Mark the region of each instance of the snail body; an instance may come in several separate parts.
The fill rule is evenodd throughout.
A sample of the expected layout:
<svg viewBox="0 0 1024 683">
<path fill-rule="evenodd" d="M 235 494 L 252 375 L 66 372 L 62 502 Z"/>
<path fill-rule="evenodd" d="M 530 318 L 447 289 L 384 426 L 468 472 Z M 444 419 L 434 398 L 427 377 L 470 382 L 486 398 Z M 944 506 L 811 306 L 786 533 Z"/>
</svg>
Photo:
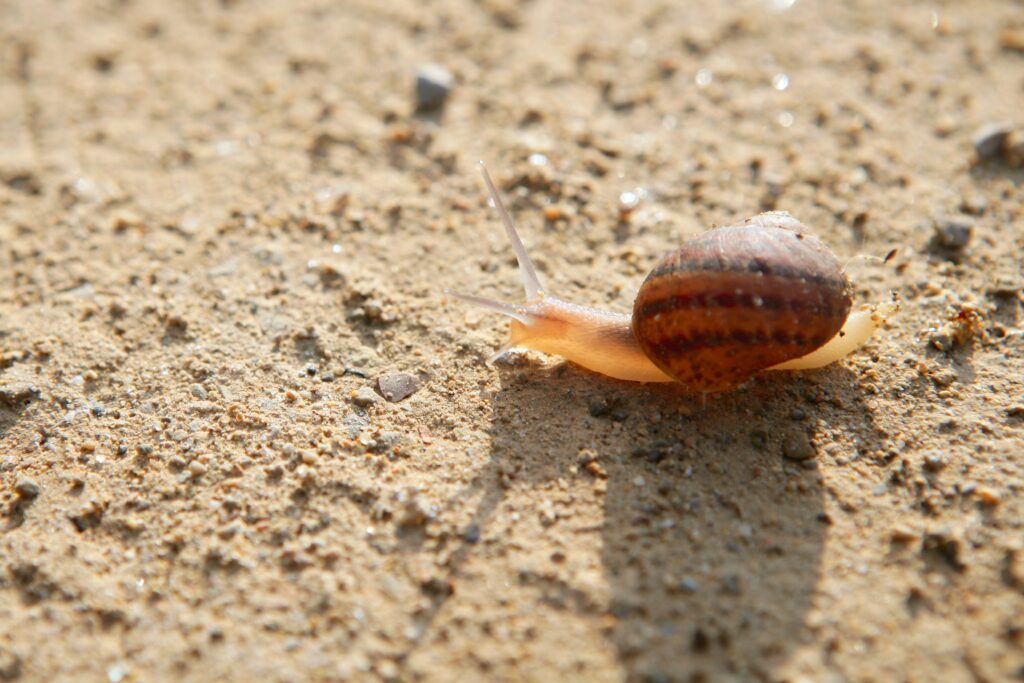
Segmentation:
<svg viewBox="0 0 1024 683">
<path fill-rule="evenodd" d="M 563 357 L 588 369 L 614 378 L 644 382 L 678 381 L 699 392 L 717 392 L 735 388 L 762 371 L 809 369 L 824 366 L 847 355 L 870 337 L 895 305 L 889 304 L 850 314 L 852 303 L 849 282 L 839 262 L 824 243 L 806 233 L 804 226 L 786 212 L 762 213 L 737 225 L 707 231 L 665 256 L 648 275 L 636 296 L 632 316 L 573 304 L 544 294 L 532 263 L 486 170 L 481 166 L 484 178 L 518 259 L 528 303 L 518 306 L 473 296 L 455 295 L 464 300 L 501 313 L 511 319 L 511 339 L 496 356 L 513 347 L 527 348 Z"/>
</svg>

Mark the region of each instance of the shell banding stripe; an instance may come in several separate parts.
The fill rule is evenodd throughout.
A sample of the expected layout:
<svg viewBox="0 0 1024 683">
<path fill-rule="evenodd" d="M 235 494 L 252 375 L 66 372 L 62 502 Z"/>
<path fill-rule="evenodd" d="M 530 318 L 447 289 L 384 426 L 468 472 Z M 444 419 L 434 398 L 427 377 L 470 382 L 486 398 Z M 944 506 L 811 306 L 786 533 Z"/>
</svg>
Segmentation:
<svg viewBox="0 0 1024 683">
<path fill-rule="evenodd" d="M 649 340 L 650 349 L 659 359 L 666 360 L 672 358 L 674 354 L 685 353 L 729 345 L 738 345 L 751 346 L 769 343 L 785 346 L 820 346 L 828 339 L 820 335 L 809 337 L 798 332 L 791 334 L 776 330 L 770 332 L 761 330 L 746 330 L 714 331 L 694 330 L 691 336 L 670 335 L 658 340 Z"/>
<path fill-rule="evenodd" d="M 845 282 L 837 278 L 779 265 L 771 266 L 761 259 L 755 258 L 743 264 L 724 262 L 719 259 L 706 259 L 698 261 L 675 258 L 667 260 L 652 270 L 646 279 L 649 281 L 672 275 L 709 272 L 714 273 L 730 272 L 758 274 L 764 276 L 769 276 L 840 289 L 846 286 Z"/>
<path fill-rule="evenodd" d="M 806 313 L 828 317 L 835 313 L 834 308 L 827 303 L 810 301 L 775 295 L 757 295 L 745 292 L 732 293 L 712 292 L 695 292 L 671 295 L 654 301 L 642 302 L 639 313 L 645 316 L 653 316 L 678 310 L 720 308 L 742 308 L 775 311 L 791 311 L 795 313 Z"/>
</svg>

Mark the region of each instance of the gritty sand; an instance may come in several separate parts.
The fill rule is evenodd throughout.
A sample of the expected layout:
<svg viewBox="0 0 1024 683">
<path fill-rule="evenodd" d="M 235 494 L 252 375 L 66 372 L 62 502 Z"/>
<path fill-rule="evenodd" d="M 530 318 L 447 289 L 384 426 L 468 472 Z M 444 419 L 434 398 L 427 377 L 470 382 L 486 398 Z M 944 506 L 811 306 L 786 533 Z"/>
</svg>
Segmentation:
<svg viewBox="0 0 1024 683">
<path fill-rule="evenodd" d="M 713 2 L 315 1 L 7 0 L 0 9 L 0 681 L 951 681 L 1024 680 L 1024 355 L 1021 264 L 1024 247 L 1024 172 L 1003 154 L 977 164 L 974 131 L 990 122 L 1024 126 L 1024 19 L 1019 2 Z M 681 387 L 628 385 L 534 353 L 486 364 L 508 333 L 504 320 L 443 296 L 444 287 L 515 302 L 523 296 L 514 260 L 474 165 L 486 158 L 551 291 L 571 300 L 625 311 L 650 265 L 683 239 L 767 209 L 791 211 L 841 257 L 899 251 L 889 265 L 855 260 L 850 266 L 858 305 L 900 296 L 902 309 L 864 349 L 821 371 L 766 376 L 704 403 Z M 456 83 L 441 111 L 414 112 L 415 68 L 431 62 L 450 70 Z M 384 400 L 377 381 L 393 372 L 416 376 L 416 392 L 399 402 Z M 640 204 L 620 221 L 619 195 L 640 189 Z"/>
</svg>

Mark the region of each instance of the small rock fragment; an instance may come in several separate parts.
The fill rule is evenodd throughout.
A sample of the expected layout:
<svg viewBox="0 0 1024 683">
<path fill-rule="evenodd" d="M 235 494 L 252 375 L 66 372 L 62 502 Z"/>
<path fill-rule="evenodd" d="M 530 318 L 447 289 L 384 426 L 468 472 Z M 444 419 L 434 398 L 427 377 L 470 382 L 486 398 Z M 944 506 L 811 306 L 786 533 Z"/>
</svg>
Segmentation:
<svg viewBox="0 0 1024 683">
<path fill-rule="evenodd" d="M 378 403 L 381 402 L 380 396 L 369 387 L 363 387 L 356 391 L 352 398 L 353 403 L 361 407 L 369 407 Z"/>
<path fill-rule="evenodd" d="M 15 493 L 21 498 L 27 500 L 34 499 L 40 495 L 41 489 L 37 483 L 31 479 L 24 477 L 17 479 L 14 487 Z"/>
<path fill-rule="evenodd" d="M 983 161 L 996 159 L 1002 156 L 1006 142 L 1013 129 L 1012 124 L 1007 122 L 1000 122 L 986 124 L 977 129 L 973 137 L 973 145 L 978 159 Z"/>
<path fill-rule="evenodd" d="M 429 111 L 439 109 L 446 101 L 454 85 L 454 76 L 444 67 L 437 64 L 421 65 L 417 70 L 415 86 L 416 111 Z"/>
<path fill-rule="evenodd" d="M 589 414 L 593 417 L 602 417 L 608 415 L 611 410 L 611 405 L 605 398 L 597 398 L 590 401 L 588 407 Z"/>
<path fill-rule="evenodd" d="M 806 433 L 795 433 L 786 437 L 783 443 L 783 454 L 785 458 L 796 461 L 808 460 L 814 456 L 815 451 L 810 439 Z"/>
<path fill-rule="evenodd" d="M 390 402 L 397 402 L 402 400 L 415 393 L 419 386 L 419 383 L 416 377 L 408 373 L 390 373 L 392 374 L 381 375 L 378 379 L 378 385 L 381 393 L 386 400 Z"/>
<path fill-rule="evenodd" d="M 397 521 L 399 526 L 406 527 L 410 527 L 423 526 L 434 518 L 435 514 L 431 508 L 422 498 L 417 492 L 413 492 L 405 500 L 400 514 Z"/>
<path fill-rule="evenodd" d="M 989 507 L 997 507 L 1001 502 L 1001 496 L 997 490 L 984 486 L 980 486 L 975 489 L 974 493 L 982 504 Z"/>
<path fill-rule="evenodd" d="M 960 251 L 968 245 L 973 235 L 973 225 L 971 221 L 961 218 L 946 218 L 936 222 L 934 227 L 936 245 L 952 251 Z"/>
<path fill-rule="evenodd" d="M 681 592 L 691 594 L 697 593 L 699 589 L 699 584 L 693 579 L 689 577 L 683 577 L 678 582 L 677 587 Z"/>
<path fill-rule="evenodd" d="M 384 431 L 375 437 L 375 443 L 372 450 L 380 453 L 391 451 L 401 446 L 405 439 L 404 435 L 400 432 L 394 431 Z"/>
<path fill-rule="evenodd" d="M 931 472 L 937 472 L 943 469 L 947 463 L 947 458 L 943 453 L 936 451 L 930 451 L 924 455 L 924 465 L 925 469 Z"/>
</svg>

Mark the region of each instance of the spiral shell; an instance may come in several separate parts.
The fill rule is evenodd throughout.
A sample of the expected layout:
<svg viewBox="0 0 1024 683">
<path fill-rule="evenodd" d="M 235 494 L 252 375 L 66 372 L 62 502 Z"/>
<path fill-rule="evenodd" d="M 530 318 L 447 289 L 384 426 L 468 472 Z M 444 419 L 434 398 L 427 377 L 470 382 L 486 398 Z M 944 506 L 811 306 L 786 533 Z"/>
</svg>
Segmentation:
<svg viewBox="0 0 1024 683">
<path fill-rule="evenodd" d="M 764 369 L 812 352 L 840 332 L 852 305 L 849 283 L 838 260 L 821 241 L 805 233 L 806 228 L 787 213 L 773 212 L 758 215 L 738 225 L 711 230 L 683 244 L 657 264 L 641 287 L 635 300 L 632 321 L 633 334 L 646 355 L 665 373 L 696 390 L 709 392 L 725 390 L 739 385 Z"/>
</svg>

